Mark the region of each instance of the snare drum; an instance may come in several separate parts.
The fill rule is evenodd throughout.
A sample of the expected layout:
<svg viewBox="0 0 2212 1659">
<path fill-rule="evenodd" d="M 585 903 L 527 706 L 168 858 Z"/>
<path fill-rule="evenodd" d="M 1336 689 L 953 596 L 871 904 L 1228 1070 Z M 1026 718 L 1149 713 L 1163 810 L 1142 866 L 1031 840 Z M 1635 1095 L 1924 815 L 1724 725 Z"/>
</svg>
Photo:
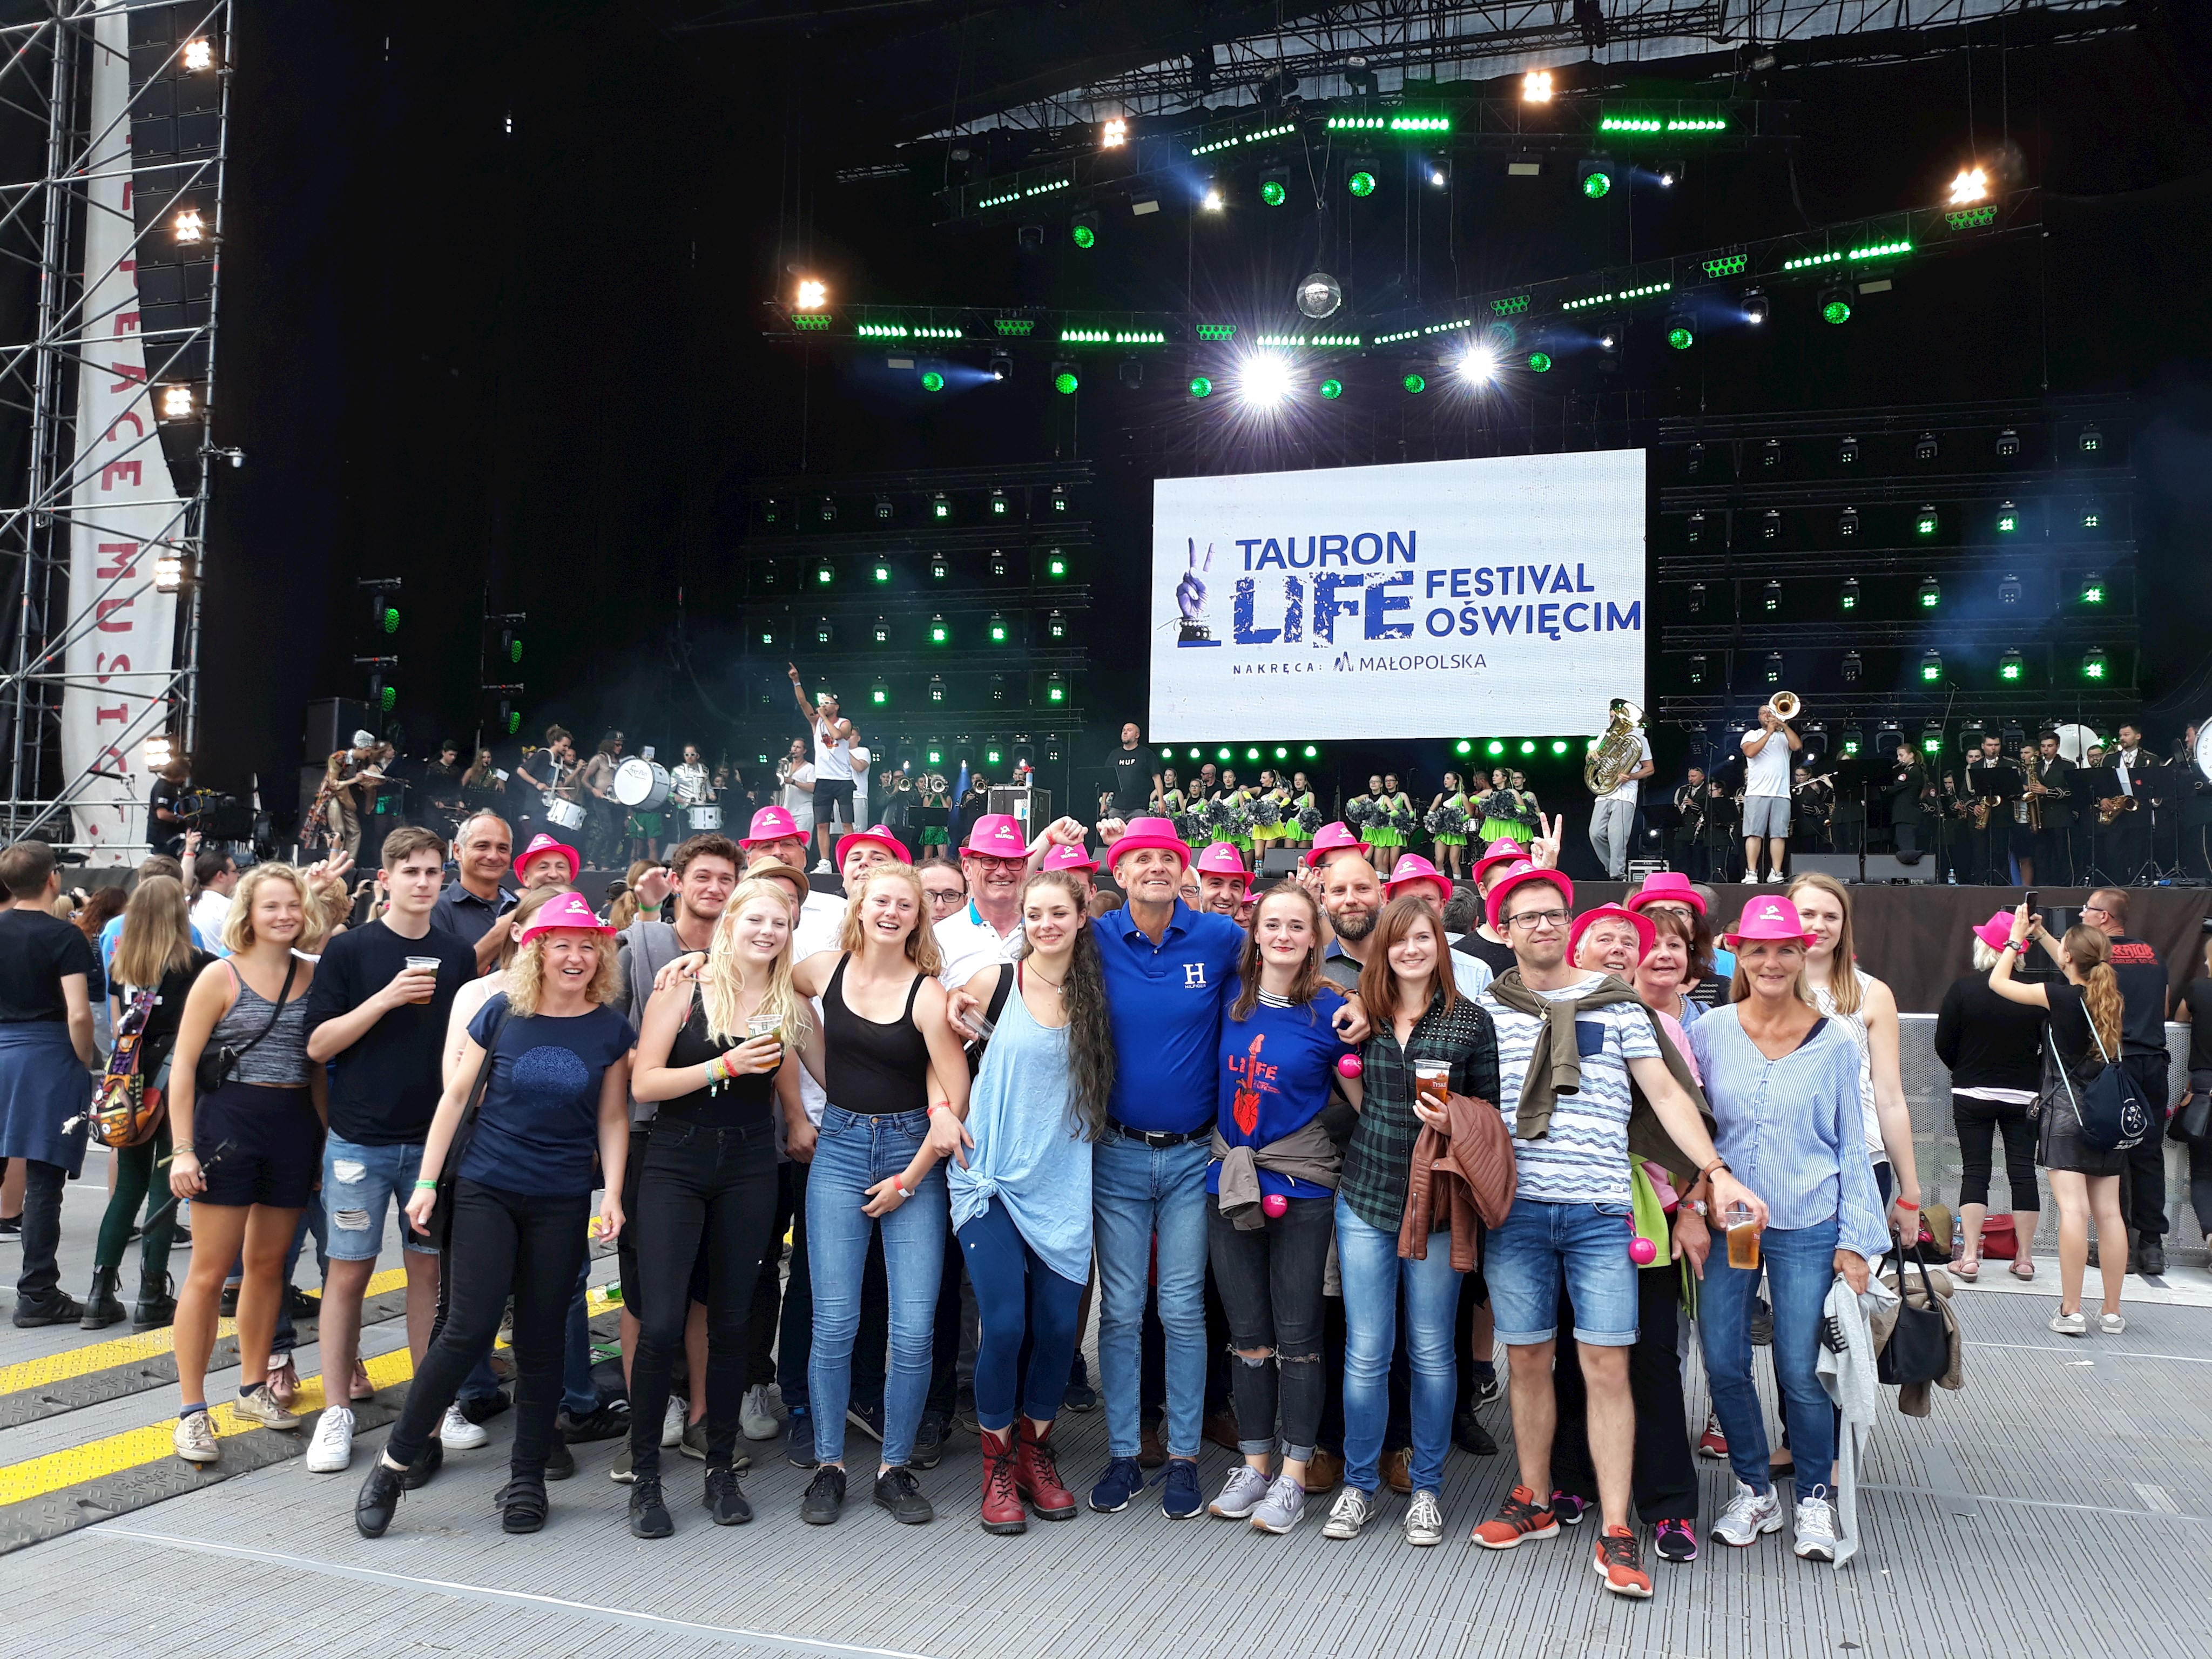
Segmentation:
<svg viewBox="0 0 2212 1659">
<path fill-rule="evenodd" d="M 635 757 L 622 761 L 615 770 L 611 793 L 617 802 L 629 809 L 648 812 L 656 811 L 668 800 L 672 788 L 670 771 L 654 761 Z"/>
<path fill-rule="evenodd" d="M 586 812 L 580 803 L 549 796 L 544 799 L 544 812 L 547 821 L 560 829 L 578 833 L 583 830 L 586 821 Z"/>
<path fill-rule="evenodd" d="M 690 831 L 694 834 L 718 832 L 722 829 L 722 810 L 717 804 L 703 804 L 690 807 L 688 811 L 688 822 Z"/>
</svg>

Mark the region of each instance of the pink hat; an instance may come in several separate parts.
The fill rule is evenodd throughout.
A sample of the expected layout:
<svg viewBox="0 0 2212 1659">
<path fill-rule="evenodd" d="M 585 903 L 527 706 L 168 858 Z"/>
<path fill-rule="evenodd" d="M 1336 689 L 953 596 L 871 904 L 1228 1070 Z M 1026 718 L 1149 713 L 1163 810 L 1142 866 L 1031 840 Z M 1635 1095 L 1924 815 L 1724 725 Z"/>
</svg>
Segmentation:
<svg viewBox="0 0 2212 1659">
<path fill-rule="evenodd" d="M 1043 871 L 1079 870 L 1094 872 L 1097 869 L 1097 861 L 1089 854 L 1082 845 L 1075 843 L 1057 843 L 1048 851 L 1041 866 Z"/>
<path fill-rule="evenodd" d="M 1164 817 L 1138 817 L 1128 821 L 1124 834 L 1106 849 L 1109 871 L 1115 868 L 1124 854 L 1148 848 L 1172 850 L 1186 867 L 1191 863 L 1191 848 L 1176 834 L 1172 823 Z"/>
<path fill-rule="evenodd" d="M 1986 921 L 1973 927 L 1972 931 L 1978 939 L 1993 951 L 2001 952 L 2010 941 L 2015 912 L 2007 909 L 1999 909 Z"/>
<path fill-rule="evenodd" d="M 1227 842 L 1214 842 L 1203 848 L 1194 862 L 1199 875 L 1232 876 L 1241 878 L 1249 890 L 1254 879 L 1253 872 L 1245 867 L 1237 849 Z"/>
<path fill-rule="evenodd" d="M 882 847 L 900 863 L 912 865 L 912 855 L 890 830 L 879 825 L 872 829 L 865 829 L 848 833 L 839 838 L 836 848 L 836 863 L 841 872 L 848 850 L 857 842 Z"/>
<path fill-rule="evenodd" d="M 565 859 L 569 869 L 568 881 L 573 885 L 578 878 L 580 868 L 580 857 L 578 852 L 548 834 L 537 835 L 515 860 L 514 869 L 519 879 L 533 860 L 548 853 L 557 853 Z"/>
<path fill-rule="evenodd" d="M 962 852 L 1005 859 L 1026 858 L 1030 848 L 1017 819 L 1010 814 L 992 814 L 980 816 L 972 825 Z"/>
<path fill-rule="evenodd" d="M 1473 868 L 1471 878 L 1479 889 L 1490 868 L 1500 863 L 1509 863 L 1528 859 L 1528 852 L 1520 843 L 1510 838 L 1500 837 L 1490 842 L 1483 856 L 1476 861 Z"/>
<path fill-rule="evenodd" d="M 1398 859 L 1384 886 L 1385 900 L 1399 897 L 1401 889 L 1420 883 L 1433 884 L 1437 891 L 1437 902 L 1441 906 L 1449 901 L 1452 889 L 1449 879 L 1425 858 L 1416 854 L 1404 854 Z"/>
<path fill-rule="evenodd" d="M 1575 901 L 1571 879 L 1556 869 L 1538 867 L 1532 861 L 1514 864 L 1495 882 L 1486 899 L 1489 924 L 1493 932 L 1502 932 L 1502 912 L 1504 901 L 1516 887 L 1534 881 L 1550 882 L 1562 892 L 1565 904 L 1571 908 Z"/>
<path fill-rule="evenodd" d="M 1638 941 L 1638 961 L 1649 953 L 1655 944 L 1656 929 L 1654 923 L 1638 912 L 1618 904 L 1608 903 L 1599 906 L 1577 917 L 1571 929 L 1567 958 L 1570 963 L 1577 963 L 1580 943 L 1585 933 L 1600 921 L 1607 919 L 1626 920 L 1633 923 Z"/>
<path fill-rule="evenodd" d="M 1746 904 L 1733 930 L 1724 935 L 1724 942 L 1731 951 L 1749 942 L 1797 942 L 1808 945 L 1814 941 L 1793 902 L 1781 895 L 1768 894 L 1753 896 Z"/>
<path fill-rule="evenodd" d="M 540 934 L 556 930 L 583 929 L 611 935 L 617 930 L 599 920 L 587 902 L 578 893 L 563 893 L 542 906 L 518 936 L 518 945 L 525 945 Z"/>
<path fill-rule="evenodd" d="M 750 833 L 739 844 L 745 848 L 792 839 L 805 840 L 805 833 L 800 830 L 788 811 L 778 805 L 769 805 L 757 810 L 751 819 Z"/>
<path fill-rule="evenodd" d="M 1370 845 L 1356 837 L 1343 822 L 1338 821 L 1321 825 L 1303 861 L 1309 867 L 1317 866 L 1334 853 L 1346 850 L 1357 850 L 1364 857 L 1371 852 Z"/>
<path fill-rule="evenodd" d="M 1626 898 L 1624 904 L 1632 910 L 1639 911 L 1648 904 L 1662 900 L 1686 904 L 1702 916 L 1707 914 L 1707 908 L 1704 899 L 1686 875 L 1673 872 L 1655 872 L 1646 876 L 1638 890 Z"/>
</svg>

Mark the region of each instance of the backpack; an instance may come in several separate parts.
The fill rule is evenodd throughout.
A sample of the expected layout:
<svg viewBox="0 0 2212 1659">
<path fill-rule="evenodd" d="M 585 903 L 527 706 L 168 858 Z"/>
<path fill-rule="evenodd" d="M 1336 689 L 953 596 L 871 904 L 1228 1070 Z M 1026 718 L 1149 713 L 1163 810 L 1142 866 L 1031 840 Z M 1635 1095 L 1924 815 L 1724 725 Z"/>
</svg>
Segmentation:
<svg viewBox="0 0 2212 1659">
<path fill-rule="evenodd" d="M 2060 1060 L 2049 1025 L 2045 1031 L 2069 1105 L 2077 1121 L 2079 1139 L 2093 1151 L 2106 1152 L 2132 1149 L 2151 1133 L 2154 1117 L 2140 1086 L 2131 1075 L 2104 1049 L 2094 1020 L 2084 1007 L 2084 1018 L 2104 1065 L 2094 1079 L 2077 1091 L 2063 1061 Z"/>
<path fill-rule="evenodd" d="M 159 996 L 159 987 L 136 990 L 115 1027 L 112 1048 L 96 1091 L 88 1123 L 93 1139 L 114 1150 L 141 1145 L 155 1134 L 166 1114 L 167 1056 L 155 1074 L 149 1078 L 143 1067 L 145 1032 Z"/>
</svg>

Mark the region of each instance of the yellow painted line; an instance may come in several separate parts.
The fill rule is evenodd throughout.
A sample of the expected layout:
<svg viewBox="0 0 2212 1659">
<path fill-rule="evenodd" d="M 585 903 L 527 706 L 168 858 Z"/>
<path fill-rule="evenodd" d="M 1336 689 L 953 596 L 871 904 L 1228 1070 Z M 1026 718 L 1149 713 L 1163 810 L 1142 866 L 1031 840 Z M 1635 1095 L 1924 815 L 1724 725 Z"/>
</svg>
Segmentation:
<svg viewBox="0 0 2212 1659">
<path fill-rule="evenodd" d="M 0 1468 L 0 1505 L 15 1504 L 173 1456 L 174 1415 L 165 1416 L 157 1422 Z M 412 1378 L 412 1359 L 409 1349 L 404 1346 L 365 1362 L 371 1382 L 380 1390 Z M 213 1405 L 210 1417 L 218 1439 L 242 1435 L 260 1426 L 239 1416 L 232 1401 Z M 321 1376 L 303 1378 L 291 1409 L 304 1417 L 320 1410 L 325 1403 Z M 621 1306 L 596 1285 L 587 1291 L 587 1310 L 594 1316 Z"/>
<path fill-rule="evenodd" d="M 0 1367 L 0 1395 L 47 1385 L 161 1356 L 173 1352 L 173 1328 L 163 1328 L 137 1334 L 100 1341 L 39 1358 Z M 404 1287 L 406 1279 L 404 1267 L 381 1272 L 371 1279 L 366 1293 L 372 1296 Z M 235 1334 L 235 1321 L 227 1318 L 218 1321 L 217 1340 Z"/>
</svg>

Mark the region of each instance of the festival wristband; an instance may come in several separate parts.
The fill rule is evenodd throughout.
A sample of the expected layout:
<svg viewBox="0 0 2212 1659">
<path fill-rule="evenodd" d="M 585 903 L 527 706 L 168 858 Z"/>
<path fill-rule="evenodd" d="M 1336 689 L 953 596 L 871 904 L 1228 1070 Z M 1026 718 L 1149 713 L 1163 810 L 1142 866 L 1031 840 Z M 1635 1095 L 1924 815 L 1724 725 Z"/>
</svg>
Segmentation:
<svg viewBox="0 0 2212 1659">
<path fill-rule="evenodd" d="M 895 1176 L 890 1178 L 890 1183 L 902 1200 L 911 1194 L 910 1191 L 904 1186 L 901 1176 Z"/>
<path fill-rule="evenodd" d="M 948 1111 L 951 1109 L 949 1101 L 941 1101 L 928 1106 L 926 1115 L 933 1115 L 939 1111 Z"/>
<path fill-rule="evenodd" d="M 414 1184 L 416 1190 L 434 1190 L 439 1183 L 434 1178 L 423 1178 L 416 1181 Z"/>
</svg>

